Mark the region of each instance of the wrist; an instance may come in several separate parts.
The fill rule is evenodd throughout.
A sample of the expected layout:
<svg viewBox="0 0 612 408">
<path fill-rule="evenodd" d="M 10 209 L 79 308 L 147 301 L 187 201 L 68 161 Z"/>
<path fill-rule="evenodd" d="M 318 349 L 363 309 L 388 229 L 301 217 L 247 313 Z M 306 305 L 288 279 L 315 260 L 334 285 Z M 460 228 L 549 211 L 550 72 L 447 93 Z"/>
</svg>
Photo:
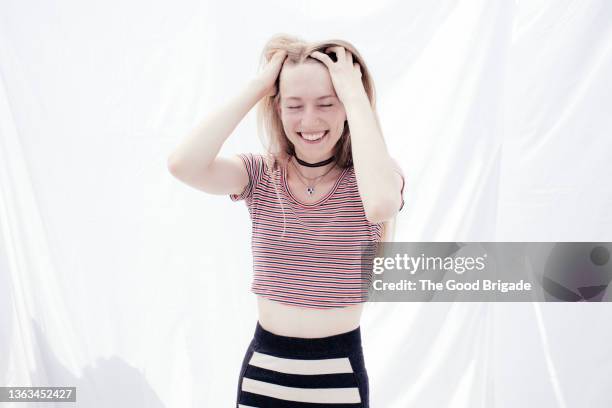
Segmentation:
<svg viewBox="0 0 612 408">
<path fill-rule="evenodd" d="M 255 94 L 258 98 L 259 99 L 263 98 L 266 94 L 266 88 L 262 81 L 256 78 L 253 78 L 248 82 L 247 87 L 251 92 Z"/>
<path fill-rule="evenodd" d="M 349 105 L 366 103 L 370 106 L 370 102 L 368 96 L 363 87 L 356 87 L 345 93 L 342 98 L 342 102 L 345 108 Z"/>
</svg>

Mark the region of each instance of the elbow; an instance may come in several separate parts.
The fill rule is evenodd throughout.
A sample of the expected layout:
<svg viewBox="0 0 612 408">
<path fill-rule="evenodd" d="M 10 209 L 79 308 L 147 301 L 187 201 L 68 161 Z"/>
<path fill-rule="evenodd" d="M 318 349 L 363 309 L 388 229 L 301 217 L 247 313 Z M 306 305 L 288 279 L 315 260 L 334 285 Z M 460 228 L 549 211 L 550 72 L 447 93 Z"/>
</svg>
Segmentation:
<svg viewBox="0 0 612 408">
<path fill-rule="evenodd" d="M 179 163 L 174 154 L 171 154 L 167 159 L 167 163 L 166 163 L 168 171 L 174 176 L 176 176 L 179 172 Z"/>
<path fill-rule="evenodd" d="M 399 206 L 396 206 L 396 203 L 392 200 L 388 200 L 382 202 L 364 207 L 366 218 L 370 223 L 379 223 L 390 220 L 397 215 Z"/>
</svg>

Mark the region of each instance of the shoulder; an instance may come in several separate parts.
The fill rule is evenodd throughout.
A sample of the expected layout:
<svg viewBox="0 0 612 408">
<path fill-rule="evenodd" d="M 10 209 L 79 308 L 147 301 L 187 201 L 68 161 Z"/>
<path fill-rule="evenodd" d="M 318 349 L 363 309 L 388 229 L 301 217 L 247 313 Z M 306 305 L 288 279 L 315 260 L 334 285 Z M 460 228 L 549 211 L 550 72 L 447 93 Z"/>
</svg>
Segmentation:
<svg viewBox="0 0 612 408">
<path fill-rule="evenodd" d="M 353 165 L 350 165 L 342 169 L 345 173 L 346 171 L 346 178 L 350 178 L 354 179 L 355 177 L 355 170 Z"/>
<path fill-rule="evenodd" d="M 357 192 L 358 190 L 357 181 L 354 168 L 352 165 L 340 169 L 338 177 L 338 190 L 342 192 L 350 191 L 353 192 Z"/>
</svg>

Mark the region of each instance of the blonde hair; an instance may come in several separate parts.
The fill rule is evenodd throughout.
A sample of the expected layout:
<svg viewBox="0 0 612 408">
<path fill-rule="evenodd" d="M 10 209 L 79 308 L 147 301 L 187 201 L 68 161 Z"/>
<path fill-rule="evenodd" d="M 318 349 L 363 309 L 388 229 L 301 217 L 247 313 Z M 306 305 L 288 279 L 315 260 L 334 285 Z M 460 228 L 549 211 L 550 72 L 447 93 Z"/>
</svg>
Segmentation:
<svg viewBox="0 0 612 408">
<path fill-rule="evenodd" d="M 353 55 L 353 61 L 360 65 L 362 76 L 362 83 L 369 99 L 381 136 L 382 132 L 376 108 L 375 87 L 371 76 L 363 58 L 354 46 L 346 41 L 336 39 L 316 42 L 307 42 L 297 37 L 282 33 L 272 36 L 266 43 L 260 57 L 260 69 L 266 65 L 277 51 L 283 50 L 287 52 L 285 63 L 294 64 L 304 64 L 308 58 L 323 64 L 318 60 L 309 56 L 316 50 L 324 53 L 327 48 L 340 45 Z M 278 174 L 279 166 L 286 166 L 289 160 L 294 153 L 294 147 L 285 134 L 282 122 L 277 110 L 280 99 L 280 72 L 276 81 L 277 93 L 272 96 L 265 96 L 258 102 L 257 111 L 258 134 L 267 152 L 265 167 L 273 174 Z M 337 165 L 342 169 L 353 165 L 351 149 L 350 129 L 346 120 L 343 132 L 333 152 L 337 160 Z M 385 241 L 385 235 L 390 242 L 394 236 L 395 219 L 383 223 L 381 241 Z M 282 206 L 278 191 L 276 191 L 277 196 Z M 277 185 L 276 181 L 273 185 Z"/>
</svg>

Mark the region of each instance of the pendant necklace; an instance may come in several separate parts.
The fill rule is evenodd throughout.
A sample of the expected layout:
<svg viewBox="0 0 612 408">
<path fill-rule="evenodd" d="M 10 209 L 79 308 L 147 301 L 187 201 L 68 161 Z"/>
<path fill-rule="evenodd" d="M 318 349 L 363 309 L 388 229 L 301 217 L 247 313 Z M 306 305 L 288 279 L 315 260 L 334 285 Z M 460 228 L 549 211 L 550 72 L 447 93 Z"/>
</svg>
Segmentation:
<svg viewBox="0 0 612 408">
<path fill-rule="evenodd" d="M 291 163 L 296 170 L 298 177 L 303 185 L 306 187 L 306 191 L 310 197 L 315 193 L 315 188 L 319 181 L 336 167 L 336 163 L 332 166 L 322 175 L 312 178 L 307 177 L 302 175 L 300 171 L 292 160 L 290 160 Z M 303 179 L 310 180 L 312 184 L 306 183 Z M 312 180 L 317 180 L 313 182 Z"/>
</svg>

